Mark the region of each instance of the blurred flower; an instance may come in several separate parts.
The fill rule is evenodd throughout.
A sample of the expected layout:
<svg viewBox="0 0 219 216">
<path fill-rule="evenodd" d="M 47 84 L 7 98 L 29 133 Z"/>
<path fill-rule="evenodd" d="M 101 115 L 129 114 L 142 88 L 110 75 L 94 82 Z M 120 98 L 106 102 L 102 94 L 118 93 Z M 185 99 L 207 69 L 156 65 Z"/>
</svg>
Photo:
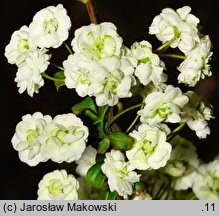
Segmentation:
<svg viewBox="0 0 219 216">
<path fill-rule="evenodd" d="M 170 158 L 167 164 L 161 171 L 168 175 L 173 177 L 171 186 L 176 190 L 186 190 L 192 187 L 194 181 L 194 177 L 196 173 L 196 169 L 199 165 L 198 155 L 197 155 L 196 151 L 196 147 L 191 142 L 184 138 L 177 135 L 170 142 L 173 148 Z"/>
<path fill-rule="evenodd" d="M 82 155 L 80 159 L 76 161 L 76 165 L 77 163 L 78 165 L 76 168 L 76 172 L 81 176 L 86 176 L 88 169 L 96 163 L 96 159 L 97 151 L 98 150 L 94 149 L 90 144 L 85 150 Z"/>
<path fill-rule="evenodd" d="M 204 164 L 197 168 L 198 171 L 194 179 L 193 191 L 197 197 L 198 199 L 205 200 L 218 200 L 219 198 L 219 159 L 218 161 L 217 159 L 213 161 L 208 163 L 209 164 Z"/>
</svg>

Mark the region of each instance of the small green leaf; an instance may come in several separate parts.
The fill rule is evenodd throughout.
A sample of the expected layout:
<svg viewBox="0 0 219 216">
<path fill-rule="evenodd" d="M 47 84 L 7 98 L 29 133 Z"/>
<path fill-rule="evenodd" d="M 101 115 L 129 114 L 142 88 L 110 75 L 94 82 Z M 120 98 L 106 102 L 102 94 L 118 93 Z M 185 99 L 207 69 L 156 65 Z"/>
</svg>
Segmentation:
<svg viewBox="0 0 219 216">
<path fill-rule="evenodd" d="M 95 103 L 93 99 L 89 97 L 87 97 L 79 103 L 74 105 L 72 108 L 73 113 L 76 114 L 81 114 L 82 111 L 90 110 L 92 113 L 96 115 L 97 113 L 97 108 Z"/>
<path fill-rule="evenodd" d="M 115 132 L 114 132 L 109 135 L 109 138 L 110 142 L 112 145 L 114 149 L 123 150 L 125 151 L 131 149 L 132 146 L 134 142 L 134 139 L 123 132 L 119 131 Z"/>
<path fill-rule="evenodd" d="M 54 78 L 59 79 L 61 80 L 58 80 L 54 81 L 55 86 L 58 92 L 60 87 L 65 85 L 65 79 L 64 72 L 62 71 L 59 72 L 57 72 L 54 76 Z"/>
<path fill-rule="evenodd" d="M 104 154 L 108 149 L 110 145 L 110 140 L 108 138 L 104 138 L 103 140 L 98 143 L 98 150 L 97 150 L 99 154 Z"/>
<path fill-rule="evenodd" d="M 106 178 L 106 176 L 102 174 L 101 167 L 102 166 L 104 162 L 102 161 L 100 161 L 98 162 L 91 167 L 89 169 L 86 175 L 86 178 L 90 185 L 96 188 L 100 188 L 102 187 L 104 182 Z"/>
<path fill-rule="evenodd" d="M 103 191 L 102 194 L 102 200 L 116 200 L 117 198 L 117 192 L 113 191 L 115 192 L 111 192 L 107 190 L 108 191 Z"/>
</svg>

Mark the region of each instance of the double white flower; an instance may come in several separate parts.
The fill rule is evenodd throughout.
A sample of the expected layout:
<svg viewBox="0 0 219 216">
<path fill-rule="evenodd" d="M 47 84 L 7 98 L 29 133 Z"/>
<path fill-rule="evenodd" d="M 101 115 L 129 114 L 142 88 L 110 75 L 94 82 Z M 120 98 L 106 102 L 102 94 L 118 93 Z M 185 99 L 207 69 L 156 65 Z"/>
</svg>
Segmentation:
<svg viewBox="0 0 219 216">
<path fill-rule="evenodd" d="M 49 115 L 43 116 L 41 112 L 37 112 L 32 115 L 29 114 L 22 117 L 22 121 L 18 123 L 16 127 L 16 131 L 12 139 L 12 143 L 14 148 L 19 152 L 19 156 L 21 160 L 31 166 L 36 166 L 39 162 L 43 162 L 49 159 L 58 163 L 64 162 L 71 162 L 80 158 L 85 149 L 88 135 L 88 128 L 84 126 L 82 120 L 71 113 L 61 115 L 57 115 L 53 120 Z"/>
<path fill-rule="evenodd" d="M 140 117 L 141 122 L 146 123 L 150 125 L 156 125 L 156 124 L 164 121 L 165 122 L 176 123 L 181 121 L 181 116 L 180 118 L 181 110 L 183 107 L 188 101 L 188 97 L 182 94 L 181 90 L 178 88 L 173 87 L 172 85 L 168 85 L 165 90 L 164 92 L 153 92 L 149 94 L 148 95 L 145 99 L 145 105 L 143 109 L 139 111 L 138 110 L 138 115 L 142 116 Z"/>
<path fill-rule="evenodd" d="M 135 71 L 135 74 L 143 85 L 147 85 L 151 82 L 156 86 L 160 86 L 160 83 L 164 82 L 167 80 L 167 76 L 163 72 L 163 71 L 165 67 L 164 63 L 159 59 L 158 55 L 154 54 L 152 51 L 152 47 L 150 43 L 146 41 L 143 41 L 139 42 L 135 42 L 131 47 L 131 54 L 138 62 L 138 64 Z"/>
<path fill-rule="evenodd" d="M 129 135 L 135 139 L 135 141 L 131 149 L 127 151 L 126 150 L 126 155 L 131 164 L 136 168 L 140 170 L 154 169 L 158 169 L 165 166 L 167 162 L 170 157 L 170 154 L 172 149 L 171 145 L 167 142 L 166 141 L 166 134 L 157 127 L 152 127 L 148 125 L 144 124 L 141 124 L 138 129 L 138 131 L 135 130 L 129 134 Z"/>
<path fill-rule="evenodd" d="M 121 59 L 118 57 L 112 57 L 110 58 L 104 58 L 99 61 L 95 63 L 94 70 L 90 75 L 91 85 L 92 90 L 93 94 L 96 98 L 96 102 L 98 106 L 102 106 L 106 105 L 113 106 L 117 104 L 120 98 L 125 98 L 133 96 L 130 90 L 135 83 L 135 80 L 133 76 L 134 70 L 132 65 L 129 60 L 125 59 Z"/>
<path fill-rule="evenodd" d="M 173 48 L 177 47 L 184 53 L 191 51 L 199 40 L 197 25 L 199 23 L 199 19 L 190 13 L 192 9 L 188 6 L 183 6 L 185 7 L 180 8 L 175 11 L 174 10 L 170 8 L 166 8 L 162 10 L 161 14 L 155 17 L 149 29 L 149 33 L 151 34 L 155 34 L 158 39 L 164 43 L 173 40 L 171 44 L 169 45 Z"/>
<path fill-rule="evenodd" d="M 29 27 L 30 29 L 30 36 L 37 45 L 38 47 L 43 48 L 49 48 L 51 47 L 56 48 L 60 46 L 68 37 L 69 33 L 68 32 L 71 26 L 71 22 L 66 10 L 61 3 L 55 7 L 54 6 L 50 6 L 39 11 L 36 14 L 33 18 L 33 20 Z"/>
<path fill-rule="evenodd" d="M 44 85 L 44 81 L 41 74 L 47 70 L 49 64 L 49 60 L 51 57 L 51 55 L 46 54 L 47 50 L 45 49 L 38 49 L 32 52 L 28 52 L 26 55 L 25 60 L 19 67 L 16 75 L 15 82 L 17 82 L 17 86 L 19 89 L 19 93 L 23 93 L 26 89 L 28 94 L 32 97 L 34 93 L 38 93 L 39 92 L 39 88 L 43 86 Z"/>
<path fill-rule="evenodd" d="M 7 59 L 10 64 L 16 64 L 17 66 L 21 65 L 26 58 L 27 53 L 30 52 L 35 51 L 37 48 L 37 46 L 30 37 L 30 31 L 28 27 L 26 26 L 22 26 L 21 28 L 13 33 L 11 37 L 10 43 L 6 46 L 5 51 L 5 55 Z"/>
<path fill-rule="evenodd" d="M 44 116 L 39 112 L 37 112 L 32 115 L 28 114 L 22 117 L 22 121 L 17 124 L 15 133 L 13 137 L 12 138 L 12 144 L 15 150 L 17 150 L 21 161 L 26 163 L 31 166 L 36 166 L 39 162 L 43 162 L 47 160 L 48 160 L 48 158 L 43 156 L 42 153 L 42 147 L 43 143 L 42 142 L 41 137 L 47 124 L 51 122 L 52 118 L 48 115 Z"/>
<path fill-rule="evenodd" d="M 38 192 L 38 200 L 78 200 L 78 195 L 79 183 L 72 174 L 67 174 L 66 170 L 55 170 L 55 171 L 48 173 L 42 177 L 44 178 L 39 182 L 38 189 L 37 194 Z"/>
<path fill-rule="evenodd" d="M 44 132 L 44 143 L 42 153 L 45 157 L 49 158 L 55 162 L 60 163 L 64 161 L 68 162 L 72 162 L 79 159 L 84 151 L 86 146 L 86 143 L 88 135 L 88 129 L 83 123 L 80 118 L 76 117 L 74 114 L 71 113 L 67 114 L 57 115 L 50 124 L 47 125 Z"/>
<path fill-rule="evenodd" d="M 210 129 L 208 126 L 208 122 L 212 117 L 213 119 L 212 112 L 212 106 L 209 104 L 205 103 L 203 98 L 199 97 L 196 93 L 192 91 L 188 91 L 186 94 L 189 98 L 189 102 L 183 109 L 183 116 L 182 121 L 186 122 L 190 129 L 195 131 L 197 136 L 200 138 L 206 138 L 207 135 L 210 134 Z"/>
<path fill-rule="evenodd" d="M 81 53 L 88 57 L 90 60 L 103 58 L 106 57 L 119 56 L 121 51 L 122 43 L 122 38 L 118 35 L 116 26 L 114 24 L 107 22 L 105 22 L 98 25 L 94 24 L 91 24 L 87 26 L 84 26 L 80 28 L 75 31 L 75 36 L 71 44 L 75 53 Z"/>
<path fill-rule="evenodd" d="M 67 60 L 63 62 L 65 77 L 65 83 L 68 88 L 75 88 L 75 89 L 79 96 L 83 97 L 87 95 L 96 97 L 97 106 L 102 106 L 106 105 L 113 106 L 118 102 L 119 98 L 131 97 L 131 87 L 135 84 L 135 80 L 133 76 L 134 72 L 134 66 L 127 56 L 127 58 L 123 57 L 122 38 L 118 35 L 117 30 L 115 25 L 111 23 L 102 23 L 98 25 L 92 24 L 82 27 L 75 31 L 75 36 L 72 42 L 72 46 L 75 53 L 69 56 Z"/>
<path fill-rule="evenodd" d="M 210 70 L 210 65 L 208 64 L 210 59 L 212 55 L 211 48 L 212 48 L 211 43 L 211 42 L 208 36 L 207 35 L 203 37 L 202 37 L 200 41 L 191 51 L 186 54 L 186 59 L 182 62 L 178 68 L 180 72 L 178 79 L 180 83 L 184 83 L 190 86 L 195 86 L 200 79 L 204 79 L 206 75 L 207 76 L 211 76 L 212 74 Z"/>
<path fill-rule="evenodd" d="M 116 191 L 117 191 L 120 196 L 131 195 L 133 191 L 133 185 L 134 183 L 139 181 L 140 175 L 139 175 L 134 171 L 134 167 L 128 162 L 125 161 L 125 157 L 121 151 L 117 150 L 111 150 L 111 152 L 107 152 L 106 154 L 106 158 L 104 159 L 104 163 L 101 168 L 103 172 L 107 177 L 108 179 L 108 184 L 111 192 Z"/>
</svg>

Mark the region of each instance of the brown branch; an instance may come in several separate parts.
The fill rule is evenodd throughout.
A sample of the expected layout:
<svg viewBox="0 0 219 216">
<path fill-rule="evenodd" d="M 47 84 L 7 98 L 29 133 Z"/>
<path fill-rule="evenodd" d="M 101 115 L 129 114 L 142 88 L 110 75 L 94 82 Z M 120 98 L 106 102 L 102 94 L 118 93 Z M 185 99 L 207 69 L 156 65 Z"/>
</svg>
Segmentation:
<svg viewBox="0 0 219 216">
<path fill-rule="evenodd" d="M 88 0 L 86 4 L 86 6 L 89 16 L 91 23 L 97 24 L 97 20 L 95 15 L 93 6 L 91 0 Z"/>
</svg>

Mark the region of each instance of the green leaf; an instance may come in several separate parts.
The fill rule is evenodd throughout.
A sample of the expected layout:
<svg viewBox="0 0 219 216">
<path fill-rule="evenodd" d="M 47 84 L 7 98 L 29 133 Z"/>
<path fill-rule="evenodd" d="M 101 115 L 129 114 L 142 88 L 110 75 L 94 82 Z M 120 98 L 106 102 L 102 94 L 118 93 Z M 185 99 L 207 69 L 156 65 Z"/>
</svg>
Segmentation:
<svg viewBox="0 0 219 216">
<path fill-rule="evenodd" d="M 89 169 L 86 175 L 86 177 L 87 181 L 91 184 L 90 185 L 96 188 L 100 188 L 102 187 L 104 182 L 106 178 L 106 176 L 102 174 L 101 167 L 102 166 L 104 162 L 102 161 L 100 161 L 98 162 L 91 167 Z"/>
<path fill-rule="evenodd" d="M 97 150 L 99 154 L 104 154 L 108 149 L 110 145 L 110 140 L 108 138 L 104 138 L 103 140 L 98 143 L 98 149 Z"/>
<path fill-rule="evenodd" d="M 140 182 L 136 182 L 134 185 L 135 190 L 140 191 L 142 191 L 143 190 L 145 186 L 144 187 L 144 183 Z"/>
<path fill-rule="evenodd" d="M 54 81 L 55 86 L 58 92 L 60 87 L 65 85 L 65 80 L 64 71 L 60 71 L 60 72 L 55 73 L 54 78 L 59 79 L 61 80 L 58 80 Z"/>
<path fill-rule="evenodd" d="M 90 112 L 91 112 L 97 116 L 97 108 L 95 103 L 93 99 L 89 97 L 87 97 L 79 103 L 74 105 L 72 108 L 73 113 L 76 114 L 81 114 L 83 111 L 90 110 Z"/>
<path fill-rule="evenodd" d="M 123 150 L 125 151 L 131 149 L 132 146 L 134 142 L 134 138 L 133 138 L 129 136 L 123 132 L 119 131 L 115 132 L 114 132 L 109 135 L 109 138 L 110 142 L 112 145 L 114 149 Z"/>
<path fill-rule="evenodd" d="M 102 193 L 102 200 L 116 200 L 117 198 L 117 192 L 113 191 L 115 192 L 105 191 L 103 192 Z"/>
</svg>

